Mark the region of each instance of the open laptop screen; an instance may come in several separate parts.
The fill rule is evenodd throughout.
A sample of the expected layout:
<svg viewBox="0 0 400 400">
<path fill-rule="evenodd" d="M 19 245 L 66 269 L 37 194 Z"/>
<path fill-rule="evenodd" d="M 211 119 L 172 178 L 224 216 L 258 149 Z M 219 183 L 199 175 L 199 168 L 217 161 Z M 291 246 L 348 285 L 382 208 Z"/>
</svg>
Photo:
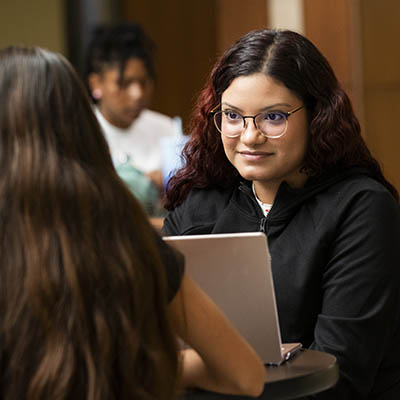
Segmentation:
<svg viewBox="0 0 400 400">
<path fill-rule="evenodd" d="M 177 236 L 163 237 L 166 241 L 184 254 L 186 262 L 185 267 L 188 274 L 216 303 L 240 333 L 254 348 L 265 363 L 279 364 L 286 358 L 282 348 L 272 275 L 267 240 L 266 236 L 258 231 L 250 233 L 243 233 L 208 235 Z"/>
</svg>

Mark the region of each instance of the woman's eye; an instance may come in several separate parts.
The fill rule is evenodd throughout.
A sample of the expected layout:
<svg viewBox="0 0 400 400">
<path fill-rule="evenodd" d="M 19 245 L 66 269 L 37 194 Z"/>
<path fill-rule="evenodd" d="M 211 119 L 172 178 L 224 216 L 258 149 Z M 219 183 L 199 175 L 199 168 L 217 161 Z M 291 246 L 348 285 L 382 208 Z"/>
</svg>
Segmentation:
<svg viewBox="0 0 400 400">
<path fill-rule="evenodd" d="M 269 112 L 264 114 L 264 119 L 268 121 L 276 122 L 280 122 L 284 120 L 285 120 L 285 116 L 283 113 L 277 112 Z"/>
<path fill-rule="evenodd" d="M 241 115 L 235 112 L 231 111 L 225 111 L 224 113 L 226 118 L 229 120 L 234 121 L 239 120 L 241 119 Z"/>
</svg>

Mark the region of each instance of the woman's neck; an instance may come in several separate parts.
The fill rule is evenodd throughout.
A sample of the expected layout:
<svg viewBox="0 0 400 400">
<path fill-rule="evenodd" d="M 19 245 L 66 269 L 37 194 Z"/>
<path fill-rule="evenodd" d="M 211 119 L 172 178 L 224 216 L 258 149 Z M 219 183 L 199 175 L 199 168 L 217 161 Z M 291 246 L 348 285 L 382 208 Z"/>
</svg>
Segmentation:
<svg viewBox="0 0 400 400">
<path fill-rule="evenodd" d="M 265 182 L 255 181 L 253 181 L 253 186 L 256 196 L 261 202 L 269 204 L 273 204 L 275 197 L 279 187 L 279 183 L 274 185 L 270 184 L 266 184 Z"/>
</svg>

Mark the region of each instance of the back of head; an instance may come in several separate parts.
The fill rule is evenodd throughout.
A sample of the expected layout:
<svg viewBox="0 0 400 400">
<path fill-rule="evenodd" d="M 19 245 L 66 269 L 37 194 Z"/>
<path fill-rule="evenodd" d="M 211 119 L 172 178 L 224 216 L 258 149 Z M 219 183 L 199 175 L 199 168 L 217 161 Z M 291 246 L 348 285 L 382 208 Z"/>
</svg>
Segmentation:
<svg viewBox="0 0 400 400">
<path fill-rule="evenodd" d="M 55 173 L 66 173 L 57 162 L 77 162 L 106 169 L 111 169 L 111 162 L 106 143 L 102 136 L 97 134 L 98 127 L 96 119 L 93 115 L 86 93 L 70 64 L 61 56 L 43 49 L 37 48 L 11 47 L 1 51 L 0 87 L 3 98 L 7 98 L 0 109 L 1 147 L 1 156 L 0 161 L 3 171 L 10 170 L 10 179 L 15 178 L 17 187 L 29 190 L 33 187 L 38 190 L 37 179 L 55 179 L 60 177 Z M 51 173 L 56 176 L 48 177 L 43 176 Z M 29 174 L 31 179 L 23 180 Z"/>
<path fill-rule="evenodd" d="M 175 392 L 177 361 L 175 343 L 165 315 L 166 291 L 163 270 L 152 230 L 147 221 L 144 212 L 115 173 L 107 146 L 92 110 L 85 90 L 69 63 L 60 55 L 38 48 L 12 47 L 0 51 L 0 94 L 4 100 L 0 109 L 0 219 L 0 251 L 2 258 L 0 273 L 0 308 L 3 320 L 0 327 L 2 399 L 85 399 L 172 398 Z"/>
<path fill-rule="evenodd" d="M 155 45 L 151 39 L 138 24 L 132 23 L 123 23 L 115 25 L 100 25 L 94 30 L 92 39 L 88 47 L 86 55 L 86 59 L 85 82 L 91 73 L 101 73 L 106 67 L 118 67 L 121 75 L 124 70 L 127 61 L 133 58 L 137 58 L 143 61 L 149 75 L 153 80 L 155 77 L 155 70 L 154 59 Z"/>
<path fill-rule="evenodd" d="M 383 176 L 379 165 L 371 155 L 361 135 L 359 123 L 353 111 L 349 98 L 342 88 L 327 60 L 309 40 L 300 34 L 286 30 L 265 30 L 252 31 L 242 37 L 222 55 L 213 68 L 205 88 L 199 98 L 191 123 L 192 139 L 187 145 L 184 154 L 188 161 L 185 167 L 170 180 L 165 207 L 170 209 L 179 204 L 187 194 L 191 187 L 206 187 L 212 185 L 229 185 L 238 178 L 238 174 L 225 156 L 220 136 L 213 123 L 210 113 L 221 101 L 222 94 L 236 78 L 257 73 L 262 73 L 283 84 L 305 104 L 308 118 L 309 142 L 302 169 L 310 176 L 317 176 L 329 171 L 356 166 L 366 168 L 372 176 L 386 186 L 397 199 L 397 191 Z"/>
</svg>

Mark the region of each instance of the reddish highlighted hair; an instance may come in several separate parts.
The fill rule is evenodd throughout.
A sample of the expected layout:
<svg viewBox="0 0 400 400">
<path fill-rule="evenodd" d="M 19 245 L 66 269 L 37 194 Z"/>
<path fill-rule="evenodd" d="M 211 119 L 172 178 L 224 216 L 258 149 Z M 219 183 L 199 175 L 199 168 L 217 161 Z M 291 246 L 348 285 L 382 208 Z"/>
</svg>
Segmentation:
<svg viewBox="0 0 400 400">
<path fill-rule="evenodd" d="M 366 168 L 371 176 L 385 186 L 398 201 L 399 197 L 396 189 L 386 180 L 378 163 L 370 153 L 361 135 L 359 123 L 353 111 L 349 98 L 340 85 L 328 61 L 310 41 L 301 35 L 291 31 L 265 30 L 250 31 L 222 55 L 213 68 L 207 83 L 199 97 L 190 124 L 191 137 L 183 151 L 184 165 L 170 180 L 166 190 L 165 207 L 170 210 L 181 204 L 192 188 L 223 187 L 231 185 L 240 178 L 238 172 L 226 158 L 220 136 L 209 116 L 210 111 L 220 103 L 222 94 L 235 78 L 261 72 L 279 81 L 300 98 L 306 106 L 309 124 L 310 139 L 302 170 L 310 176 L 317 176 L 324 172 L 357 166 Z"/>
</svg>

